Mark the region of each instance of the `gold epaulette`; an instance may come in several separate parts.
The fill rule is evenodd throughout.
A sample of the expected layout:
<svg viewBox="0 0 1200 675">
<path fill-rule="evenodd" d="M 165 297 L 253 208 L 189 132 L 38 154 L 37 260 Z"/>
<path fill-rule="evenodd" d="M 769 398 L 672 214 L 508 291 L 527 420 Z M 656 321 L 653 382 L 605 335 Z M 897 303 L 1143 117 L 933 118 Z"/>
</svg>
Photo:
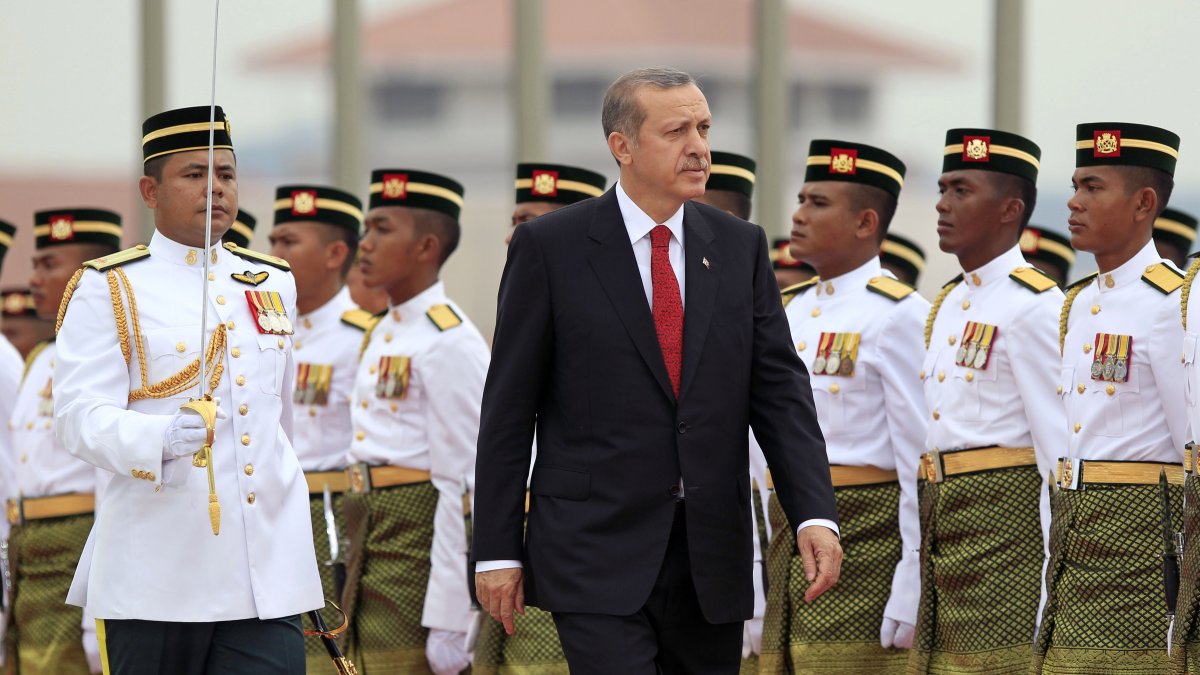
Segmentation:
<svg viewBox="0 0 1200 675">
<path fill-rule="evenodd" d="M 1065 299 L 1060 315 L 1060 355 L 1064 354 L 1065 338 L 1067 331 L 1069 317 L 1072 305 L 1077 295 L 1093 280 L 1098 276 L 1098 273 L 1093 273 L 1080 279 L 1068 286 L 1065 292 Z"/>
<path fill-rule="evenodd" d="M 93 269 L 102 272 L 121 265 L 151 256 L 147 246 L 142 243 L 131 248 L 126 249 L 113 254 L 100 257 L 84 262 L 82 267 Z"/>
<path fill-rule="evenodd" d="M 1172 266 L 1161 262 L 1147 268 L 1141 279 L 1164 294 L 1168 295 L 1179 289 L 1183 284 L 1184 275 Z"/>
<path fill-rule="evenodd" d="M 425 314 L 440 331 L 445 331 L 456 327 L 462 324 L 462 318 L 448 305 L 442 304 L 432 306 Z"/>
<path fill-rule="evenodd" d="M 371 328 L 375 323 L 379 321 L 382 315 L 374 315 L 367 311 L 360 308 L 357 308 L 343 313 L 340 318 L 341 322 L 357 329 L 365 331 Z"/>
<path fill-rule="evenodd" d="M 284 271 L 290 271 L 290 265 L 287 261 L 280 258 L 241 247 L 231 242 L 226 242 L 222 246 L 232 253 L 242 258 L 258 262 L 275 267 Z"/>
<path fill-rule="evenodd" d="M 885 276 L 879 276 L 871 279 L 866 286 L 868 290 L 883 296 L 897 302 L 916 291 L 912 286 L 893 278 Z"/>
<path fill-rule="evenodd" d="M 808 289 L 819 283 L 819 277 L 814 276 L 813 278 L 785 288 L 781 290 L 782 302 L 784 308 L 796 297 L 802 294 Z"/>
<path fill-rule="evenodd" d="M 952 279 L 944 285 L 932 304 L 926 322 L 924 334 L 926 348 L 929 348 L 931 340 L 933 327 L 939 310 L 944 301 L 949 294 L 958 284 L 962 282 L 964 277 L 960 274 Z"/>
<path fill-rule="evenodd" d="M 36 359 L 48 346 L 54 342 L 54 338 L 50 338 L 37 343 L 30 351 L 26 357 L 21 380 L 23 382 Z"/>
<path fill-rule="evenodd" d="M 1009 277 L 1020 285 L 1036 293 L 1041 293 L 1051 289 L 1057 287 L 1057 282 L 1052 278 L 1033 267 L 1018 267 L 1011 272 Z"/>
</svg>

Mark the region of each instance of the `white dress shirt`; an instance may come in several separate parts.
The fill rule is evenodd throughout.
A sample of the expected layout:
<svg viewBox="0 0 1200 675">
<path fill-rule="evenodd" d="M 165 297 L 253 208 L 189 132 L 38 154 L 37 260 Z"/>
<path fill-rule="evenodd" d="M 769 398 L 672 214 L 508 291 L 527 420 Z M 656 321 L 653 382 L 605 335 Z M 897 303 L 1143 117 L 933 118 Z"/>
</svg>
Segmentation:
<svg viewBox="0 0 1200 675">
<path fill-rule="evenodd" d="M 320 307 L 294 321 L 293 349 L 298 378 L 304 365 L 330 367 L 331 371 L 326 400 L 294 400 L 293 444 L 302 468 L 306 471 L 324 471 L 344 468 L 347 450 L 352 439 L 350 402 L 363 334 L 362 330 L 341 321 L 342 314 L 356 308 L 347 288 L 343 287 L 336 295 Z M 296 395 L 301 396 L 300 382 L 297 378 Z"/>
</svg>

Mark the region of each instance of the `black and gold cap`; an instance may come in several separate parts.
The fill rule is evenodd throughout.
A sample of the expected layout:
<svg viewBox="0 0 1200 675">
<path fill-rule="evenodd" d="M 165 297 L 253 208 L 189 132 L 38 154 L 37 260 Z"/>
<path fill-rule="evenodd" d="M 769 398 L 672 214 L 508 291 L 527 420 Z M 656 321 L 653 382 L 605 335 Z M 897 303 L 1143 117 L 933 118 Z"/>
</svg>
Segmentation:
<svg viewBox="0 0 1200 675">
<path fill-rule="evenodd" d="M 1032 263 L 1043 260 L 1067 270 L 1071 268 L 1075 260 L 1076 254 L 1075 250 L 1071 247 L 1069 238 L 1065 236 L 1037 226 L 1027 226 L 1023 231 L 1019 240 L 1019 248 L 1026 259 Z"/>
<path fill-rule="evenodd" d="M 1129 123 L 1105 122 L 1077 124 L 1076 141 L 1076 167 L 1107 165 L 1141 166 L 1160 170 L 1173 176 L 1179 155 L 1180 137 L 1171 131 L 1153 126 Z"/>
<path fill-rule="evenodd" d="M 1035 183 L 1039 172 L 1041 151 L 1039 146 L 1030 140 L 1019 135 L 999 130 L 976 128 L 958 128 L 949 130 L 946 134 L 942 172 L 965 170 L 987 170 L 1015 175 Z"/>
<path fill-rule="evenodd" d="M 515 186 L 517 204 L 529 202 L 547 202 L 568 205 L 593 197 L 597 197 L 603 194 L 606 184 L 605 176 L 587 169 L 565 165 L 541 163 L 519 163 L 517 167 Z"/>
<path fill-rule="evenodd" d="M 1167 241 L 1176 245 L 1185 250 L 1189 251 L 1197 235 L 1197 227 L 1200 222 L 1196 217 L 1181 211 L 1166 207 L 1155 221 L 1153 227 L 1153 237 Z"/>
<path fill-rule="evenodd" d="M 230 228 L 222 237 L 222 241 L 232 243 L 243 248 L 248 247 L 253 238 L 257 222 L 256 218 L 247 211 L 239 209 L 234 222 Z"/>
<path fill-rule="evenodd" d="M 918 278 L 923 271 L 926 263 L 926 256 L 924 250 L 913 241 L 905 237 L 888 232 L 881 245 L 880 256 L 882 261 L 896 267 L 908 271 L 911 278 Z"/>
<path fill-rule="evenodd" d="M 0 265 L 2 263 L 6 253 L 12 247 L 16 229 L 15 225 L 0 219 Z"/>
<path fill-rule="evenodd" d="M 210 106 L 196 106 L 163 112 L 146 119 L 142 126 L 143 134 L 142 145 L 144 163 L 152 159 L 172 153 L 196 150 L 206 150 L 209 146 L 210 119 L 211 111 Z M 233 150 L 229 121 L 221 107 L 217 106 L 215 110 L 215 124 L 213 136 L 213 148 Z"/>
<path fill-rule="evenodd" d="M 18 317 L 38 318 L 31 290 L 27 288 L 10 288 L 0 291 L 0 312 L 5 318 Z"/>
<path fill-rule="evenodd" d="M 898 197 L 903 185 L 906 168 L 905 164 L 892 154 L 878 148 L 864 144 L 845 141 L 820 139 L 810 142 L 804 182 L 835 181 L 852 182 L 876 187 Z"/>
<path fill-rule="evenodd" d="M 464 188 L 460 183 L 448 177 L 433 173 L 412 169 L 377 169 L 372 172 L 370 188 L 369 209 L 381 207 L 401 207 L 424 208 L 444 213 L 457 220 L 463 205 Z"/>
<path fill-rule="evenodd" d="M 307 221 L 315 221 L 347 229 L 356 234 L 360 232 L 363 220 L 362 202 L 359 198 L 345 191 L 331 187 L 316 185 L 285 185 L 277 188 L 274 205 L 274 227 L 288 222 Z"/>
<path fill-rule="evenodd" d="M 756 179 L 756 161 L 746 156 L 733 153 L 720 151 L 711 151 L 710 173 L 705 188 L 707 190 L 716 190 L 740 193 L 748 197 L 752 197 Z"/>
<path fill-rule="evenodd" d="M 121 248 L 122 231 L 121 216 L 109 210 L 93 208 L 65 208 L 34 212 L 35 248 L 39 250 L 58 245 L 80 243 L 93 243 L 107 245 L 117 249 Z"/>
<path fill-rule="evenodd" d="M 790 252 L 790 239 L 785 238 L 772 240 L 772 245 L 769 251 L 769 258 L 772 264 L 772 268 L 776 270 L 783 269 L 796 269 L 807 268 L 812 269 L 809 265 L 793 257 Z"/>
</svg>

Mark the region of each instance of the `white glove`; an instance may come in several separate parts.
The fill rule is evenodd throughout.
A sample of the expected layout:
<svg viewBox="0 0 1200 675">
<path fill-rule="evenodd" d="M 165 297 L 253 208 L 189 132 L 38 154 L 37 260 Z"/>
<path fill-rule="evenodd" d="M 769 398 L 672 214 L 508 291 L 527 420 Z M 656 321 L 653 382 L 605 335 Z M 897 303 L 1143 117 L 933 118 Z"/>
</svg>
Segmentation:
<svg viewBox="0 0 1200 675">
<path fill-rule="evenodd" d="M 97 635 L 94 628 L 90 631 L 85 628 L 82 637 L 82 643 L 89 669 L 91 673 L 102 673 L 102 666 Z"/>
<path fill-rule="evenodd" d="M 900 648 L 907 649 L 912 647 L 915 633 L 915 626 L 908 623 L 891 619 L 884 616 L 880 631 L 880 643 L 883 648 Z"/>
<path fill-rule="evenodd" d="M 190 457 L 199 450 L 206 440 L 207 435 L 203 419 L 199 414 L 192 410 L 180 409 L 174 416 L 164 431 L 161 478 L 165 485 L 178 485 L 184 483 L 189 473 L 185 471 L 175 471 L 176 460 Z M 228 419 L 226 413 L 219 406 L 219 399 L 215 399 L 217 404 L 216 420 Z"/>
<path fill-rule="evenodd" d="M 744 622 L 742 653 L 742 658 L 746 659 L 753 655 L 761 654 L 761 648 L 763 628 L 763 617 L 754 617 Z"/>
<path fill-rule="evenodd" d="M 439 629 L 430 629 L 426 645 L 426 656 L 432 671 L 437 675 L 456 675 L 471 666 L 472 656 L 466 648 L 466 633 Z"/>
</svg>

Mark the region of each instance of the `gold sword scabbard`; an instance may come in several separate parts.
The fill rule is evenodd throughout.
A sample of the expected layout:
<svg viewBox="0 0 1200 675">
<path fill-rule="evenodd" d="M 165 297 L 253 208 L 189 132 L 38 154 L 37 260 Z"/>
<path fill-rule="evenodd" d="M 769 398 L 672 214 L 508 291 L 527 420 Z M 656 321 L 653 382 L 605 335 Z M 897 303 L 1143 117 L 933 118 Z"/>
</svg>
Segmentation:
<svg viewBox="0 0 1200 675">
<path fill-rule="evenodd" d="M 207 468 L 207 475 L 209 490 L 209 503 L 208 507 L 211 526 L 214 536 L 219 535 L 220 523 L 220 507 L 215 487 L 215 482 L 212 452 L 212 446 L 214 442 L 217 405 L 209 394 L 200 399 L 193 399 L 182 405 L 181 409 L 190 410 L 200 415 L 204 423 L 206 431 L 206 440 L 199 451 L 193 455 L 193 466 Z"/>
</svg>

